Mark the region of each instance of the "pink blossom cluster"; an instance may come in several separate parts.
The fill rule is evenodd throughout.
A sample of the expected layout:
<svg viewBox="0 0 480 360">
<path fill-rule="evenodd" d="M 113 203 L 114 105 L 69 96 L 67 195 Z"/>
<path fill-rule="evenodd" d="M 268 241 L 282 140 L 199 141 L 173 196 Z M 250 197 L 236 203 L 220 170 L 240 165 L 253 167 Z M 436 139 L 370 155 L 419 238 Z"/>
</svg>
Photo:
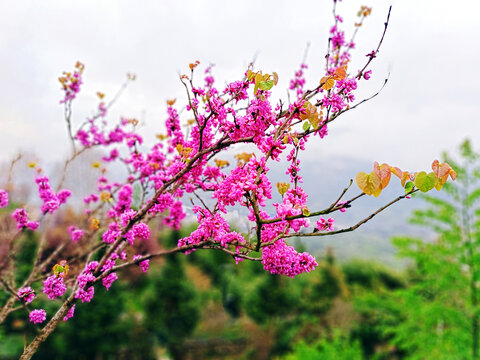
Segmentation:
<svg viewBox="0 0 480 360">
<path fill-rule="evenodd" d="M 42 200 L 43 200 L 43 204 L 41 209 L 43 213 L 54 213 L 58 209 L 60 205 L 66 202 L 71 195 L 71 191 L 66 189 L 62 190 L 57 194 L 52 190 L 50 186 L 48 177 L 44 176 L 40 176 L 35 179 L 35 181 L 38 185 L 39 195 Z"/>
<path fill-rule="evenodd" d="M 68 230 L 70 234 L 72 242 L 76 243 L 77 242 L 82 238 L 84 234 L 84 230 L 78 228 L 72 225 L 72 226 L 69 227 Z"/>
<path fill-rule="evenodd" d="M 170 208 L 170 212 L 169 215 L 164 218 L 164 224 L 174 229 L 180 229 L 181 222 L 186 216 L 186 214 L 183 210 L 183 206 L 181 201 L 175 201 Z"/>
<path fill-rule="evenodd" d="M 33 289 L 29 286 L 27 287 L 25 287 L 18 290 L 18 297 L 24 301 L 28 304 L 28 303 L 32 302 L 35 297 L 35 293 Z"/>
<path fill-rule="evenodd" d="M 335 49 L 339 49 L 341 47 L 345 45 L 345 36 L 344 32 L 339 30 L 335 24 L 330 30 L 332 47 Z"/>
<path fill-rule="evenodd" d="M 226 206 L 232 206 L 238 203 L 247 204 L 244 200 L 244 196 L 254 196 L 258 201 L 261 207 L 266 205 L 266 199 L 272 199 L 272 187 L 270 181 L 264 172 L 269 171 L 265 166 L 265 158 L 258 159 L 253 156 L 245 166 L 235 168 L 221 183 L 214 192 L 213 197 L 218 199 L 218 206 L 220 210 L 226 213 Z M 259 181 L 257 181 L 257 171 L 259 167 L 265 169 L 259 176 Z"/>
<path fill-rule="evenodd" d="M 320 218 L 316 223 L 316 226 L 319 231 L 332 231 L 333 229 L 333 225 L 335 221 L 333 218 L 328 218 L 326 221 L 324 218 Z"/>
<path fill-rule="evenodd" d="M 248 97 L 247 90 L 249 86 L 249 84 L 245 82 L 241 81 L 235 81 L 227 85 L 227 87 L 224 91 L 225 94 L 229 94 L 236 102 L 237 103 L 241 100 L 246 100 Z"/>
<path fill-rule="evenodd" d="M 119 144 L 123 142 L 129 147 L 132 147 L 143 142 L 142 137 L 127 129 L 131 123 L 131 119 L 122 118 L 118 124 L 111 129 L 106 128 L 104 123 L 98 124 L 98 119 L 106 115 L 106 108 L 100 106 L 98 116 L 93 117 L 88 120 L 85 126 L 78 130 L 74 138 L 79 141 L 83 146 L 87 148 L 95 146 L 108 146 L 114 144 Z M 106 158 L 111 161 L 118 157 L 118 150 L 111 149 L 110 158 Z"/>
<path fill-rule="evenodd" d="M 283 198 L 283 203 L 274 203 L 277 213 L 277 217 L 284 219 L 293 216 L 302 214 L 304 209 L 305 209 L 308 195 L 307 195 L 300 186 L 296 188 L 292 188 L 287 191 Z M 290 220 L 283 223 L 284 229 L 286 225 L 286 232 L 291 229 L 296 232 L 300 231 L 301 227 L 308 227 L 308 220 L 305 218 L 297 218 L 299 219 Z"/>
<path fill-rule="evenodd" d="M 327 107 L 331 108 L 332 113 L 338 112 L 342 110 L 346 107 L 346 103 L 342 100 L 345 100 L 341 96 L 337 94 L 333 93 L 331 95 L 327 96 L 325 96 L 322 100 L 322 104 Z"/>
<path fill-rule="evenodd" d="M 46 319 L 46 311 L 43 309 L 36 309 L 32 311 L 31 311 L 29 315 L 30 321 L 35 324 L 38 324 L 44 322 Z"/>
<path fill-rule="evenodd" d="M 68 311 L 66 315 L 63 318 L 64 323 L 66 321 L 74 316 L 75 307 L 75 303 Z"/>
<path fill-rule="evenodd" d="M 43 283 L 44 287 L 43 291 L 47 296 L 50 300 L 54 300 L 55 298 L 63 296 L 67 289 L 65 283 L 64 285 L 64 281 L 63 277 L 58 276 L 54 275 L 50 275 Z"/>
<path fill-rule="evenodd" d="M 150 236 L 150 230 L 147 224 L 143 223 L 139 223 L 132 226 L 132 229 L 127 232 L 124 237 L 125 237 L 130 245 L 133 245 L 135 239 L 148 240 Z"/>
<path fill-rule="evenodd" d="M 263 250 L 262 261 L 265 270 L 270 272 L 272 274 L 286 275 L 292 278 L 301 273 L 313 271 L 318 265 L 314 257 L 305 252 L 299 253 L 291 246 L 287 245 L 283 240 L 278 240 L 272 245 L 268 246 Z"/>
<path fill-rule="evenodd" d="M 149 213 L 153 215 L 165 212 L 172 205 L 174 201 L 171 195 L 172 194 L 161 194 L 157 199 L 155 204 L 149 209 Z"/>
<path fill-rule="evenodd" d="M 8 194 L 5 190 L 1 189 L 0 190 L 0 208 L 2 208 L 8 206 Z"/>
<path fill-rule="evenodd" d="M 231 231 L 227 222 L 219 213 L 212 214 L 196 206 L 197 218 L 199 224 L 198 228 L 187 237 L 183 238 L 178 241 L 178 246 L 194 245 L 204 241 L 215 243 L 218 243 L 225 248 L 229 244 L 244 243 L 245 241 L 242 235 L 234 231 Z M 192 251 L 186 251 L 186 253 L 190 253 Z"/>
<path fill-rule="evenodd" d="M 116 205 L 115 204 L 114 210 L 108 215 L 113 216 L 119 216 L 124 212 L 130 209 L 132 201 L 132 197 L 133 189 L 131 185 L 127 184 L 122 187 L 119 192 Z"/>
<path fill-rule="evenodd" d="M 112 272 L 102 279 L 102 283 L 108 291 L 111 286 L 115 280 L 119 279 L 118 278 L 117 274 L 114 272 Z"/>
<path fill-rule="evenodd" d="M 82 84 L 82 74 L 84 70 L 84 66 L 81 62 L 77 62 L 73 74 L 71 73 L 64 72 L 62 77 L 58 78 L 61 84 L 64 92 L 64 98 L 59 103 L 64 103 L 71 102 L 76 96 L 79 92 Z"/>
<path fill-rule="evenodd" d="M 304 92 L 303 89 L 304 86 L 306 81 L 304 75 L 304 70 L 308 68 L 307 64 L 302 63 L 299 70 L 295 72 L 295 75 L 294 79 L 290 80 L 289 90 L 296 90 L 297 98 L 301 98 L 302 97 Z"/>
<path fill-rule="evenodd" d="M 94 295 L 94 287 L 87 284 L 96 280 L 93 274 L 98 265 L 98 261 L 92 261 L 87 264 L 85 268 L 77 278 L 78 285 L 78 289 L 75 294 L 75 299 L 80 299 L 82 303 L 91 301 Z"/>
<path fill-rule="evenodd" d="M 110 244 L 114 243 L 117 238 L 121 235 L 121 231 L 119 225 L 115 222 L 111 222 L 107 231 L 104 232 L 102 236 L 103 242 Z"/>
<path fill-rule="evenodd" d="M 20 229 L 27 228 L 33 231 L 37 229 L 39 225 L 39 223 L 38 222 L 30 221 L 28 219 L 28 215 L 25 209 L 19 208 L 17 208 L 12 214 L 12 216 L 15 220 L 17 223 L 17 229 L 22 230 Z"/>
<path fill-rule="evenodd" d="M 143 272 L 145 273 L 147 272 L 149 268 L 149 264 L 150 260 L 149 259 L 139 262 L 138 264 Z M 136 254 L 138 255 L 134 255 L 133 258 L 134 261 L 139 259 L 142 258 L 142 255 Z"/>
<path fill-rule="evenodd" d="M 92 202 L 97 202 L 99 200 L 99 196 L 95 194 L 91 194 L 87 196 L 86 196 L 83 200 L 85 204 L 88 204 Z"/>
</svg>

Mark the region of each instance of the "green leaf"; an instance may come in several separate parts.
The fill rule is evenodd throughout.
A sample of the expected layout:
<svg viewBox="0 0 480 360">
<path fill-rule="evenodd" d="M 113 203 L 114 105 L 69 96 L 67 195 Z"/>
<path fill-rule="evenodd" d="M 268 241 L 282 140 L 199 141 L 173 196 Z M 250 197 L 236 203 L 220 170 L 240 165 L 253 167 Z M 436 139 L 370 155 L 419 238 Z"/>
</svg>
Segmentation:
<svg viewBox="0 0 480 360">
<path fill-rule="evenodd" d="M 432 172 L 428 174 L 426 172 L 422 171 L 416 175 L 415 181 L 414 183 L 417 188 L 421 191 L 423 192 L 427 192 L 432 189 L 433 189 L 436 184 L 438 180 L 438 178 L 435 173 Z"/>
<path fill-rule="evenodd" d="M 274 85 L 274 81 L 272 80 L 268 80 L 266 81 L 261 81 L 259 84 L 259 88 L 262 90 L 270 90 Z"/>
<path fill-rule="evenodd" d="M 405 193 L 407 193 L 411 192 L 414 186 L 414 183 L 412 181 L 408 181 L 405 185 Z"/>
<path fill-rule="evenodd" d="M 62 273 L 65 272 L 65 268 L 61 265 L 57 264 L 54 267 L 54 274 L 57 276 Z"/>
<path fill-rule="evenodd" d="M 310 128 L 310 123 L 307 121 L 306 120 L 303 124 L 303 129 L 304 131 L 308 131 Z"/>
<path fill-rule="evenodd" d="M 305 216 L 309 216 L 311 214 L 308 208 L 306 207 L 305 206 L 302 210 L 302 214 Z"/>
</svg>

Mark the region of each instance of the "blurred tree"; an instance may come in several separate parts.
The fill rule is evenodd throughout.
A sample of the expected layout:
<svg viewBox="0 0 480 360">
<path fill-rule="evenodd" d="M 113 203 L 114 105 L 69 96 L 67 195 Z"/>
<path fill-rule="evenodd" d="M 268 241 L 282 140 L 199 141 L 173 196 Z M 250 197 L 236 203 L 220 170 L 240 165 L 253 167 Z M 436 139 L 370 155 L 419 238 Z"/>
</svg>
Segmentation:
<svg viewBox="0 0 480 360">
<path fill-rule="evenodd" d="M 146 337 L 145 330 L 138 326 L 135 316 L 130 316 L 127 307 L 130 294 L 127 290 L 130 286 L 118 281 L 114 286 L 110 288 L 109 293 L 104 289 L 100 289 L 90 304 L 77 304 L 75 312 L 75 316 L 59 327 L 57 336 L 49 338 L 34 357 L 34 359 L 97 359 L 153 359 L 152 343 Z"/>
<path fill-rule="evenodd" d="M 480 258 L 480 208 L 478 202 L 480 198 L 480 170 L 479 155 L 473 151 L 468 139 L 460 145 L 461 163 L 457 163 L 446 154 L 443 155 L 456 171 L 458 175 L 456 184 L 445 183 L 445 197 L 422 196 L 429 205 L 426 209 L 415 211 L 412 222 L 433 229 L 437 236 L 433 243 L 407 237 L 398 237 L 392 240 L 402 255 L 413 260 L 416 266 L 411 275 L 412 286 L 395 293 L 397 306 L 404 308 L 404 319 L 401 323 L 385 327 L 386 331 L 394 335 L 394 342 L 407 351 L 410 359 L 479 359 L 479 293 L 478 289 Z"/>
<path fill-rule="evenodd" d="M 370 291 L 376 291 L 382 289 L 388 289 L 393 290 L 406 287 L 405 280 L 400 275 L 395 273 L 384 265 L 368 260 L 354 259 L 342 265 L 343 274 L 348 285 L 351 290 L 358 290 L 359 292 Z"/>
<path fill-rule="evenodd" d="M 300 342 L 294 347 L 294 351 L 283 359 L 286 360 L 295 360 L 299 359 L 306 360 L 316 360 L 320 359 L 325 360 L 359 360 L 363 359 L 361 347 L 359 343 L 355 341 L 351 341 L 345 336 L 338 331 L 334 331 L 332 338 L 323 338 L 313 344 L 308 345 L 304 342 Z"/>
<path fill-rule="evenodd" d="M 173 254 L 168 256 L 160 274 L 151 273 L 149 287 L 146 291 L 145 306 L 146 313 L 145 322 L 145 326 L 156 339 L 163 345 L 167 347 L 172 357 L 176 360 L 180 360 L 184 358 L 185 354 L 182 347 L 184 341 L 188 336 L 192 334 L 200 317 L 200 309 L 201 305 L 197 301 L 197 294 L 193 285 L 186 276 L 184 264 L 185 258 L 181 255 Z M 177 242 L 179 238 L 179 231 L 172 231 L 169 242 Z"/>
</svg>

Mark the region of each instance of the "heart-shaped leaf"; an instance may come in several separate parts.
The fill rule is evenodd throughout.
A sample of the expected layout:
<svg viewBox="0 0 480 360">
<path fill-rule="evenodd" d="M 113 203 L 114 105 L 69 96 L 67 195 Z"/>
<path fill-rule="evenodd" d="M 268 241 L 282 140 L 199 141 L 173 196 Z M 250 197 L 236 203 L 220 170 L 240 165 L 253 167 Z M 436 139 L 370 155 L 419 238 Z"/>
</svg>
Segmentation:
<svg viewBox="0 0 480 360">
<path fill-rule="evenodd" d="M 259 84 L 259 88 L 262 90 L 270 90 L 274 85 L 274 81 L 272 80 L 268 80 L 266 81 L 261 81 Z"/>
<path fill-rule="evenodd" d="M 379 176 L 375 172 L 371 172 L 369 175 L 364 172 L 359 172 L 355 178 L 357 186 L 367 195 L 373 195 L 377 198 L 381 192 L 381 182 Z"/>
<path fill-rule="evenodd" d="M 335 81 L 333 78 L 329 77 L 328 78 L 324 77 L 323 77 L 320 82 L 321 86 L 322 84 L 321 88 L 328 91 L 329 90 L 335 85 Z"/>
<path fill-rule="evenodd" d="M 435 187 L 437 191 L 441 190 L 441 189 L 447 180 L 449 175 L 451 176 L 452 180 L 455 180 L 456 176 L 456 172 L 452 169 L 450 165 L 446 163 L 441 163 L 440 164 L 438 160 L 435 160 L 432 164 L 432 168 L 434 173 L 436 174 L 438 178 L 438 182 L 436 183 Z"/>
<path fill-rule="evenodd" d="M 438 181 L 438 179 L 437 175 L 433 172 L 432 172 L 428 174 L 426 172 L 422 171 L 423 172 L 420 172 L 416 175 L 414 184 L 419 190 L 423 192 L 427 192 L 432 189 L 434 188 Z"/>
<path fill-rule="evenodd" d="M 391 168 L 388 164 L 384 163 L 385 164 L 379 165 L 376 161 L 374 164 L 374 171 L 377 175 L 379 178 L 381 182 L 381 189 L 385 189 L 388 184 L 390 180 L 391 176 Z"/>
</svg>

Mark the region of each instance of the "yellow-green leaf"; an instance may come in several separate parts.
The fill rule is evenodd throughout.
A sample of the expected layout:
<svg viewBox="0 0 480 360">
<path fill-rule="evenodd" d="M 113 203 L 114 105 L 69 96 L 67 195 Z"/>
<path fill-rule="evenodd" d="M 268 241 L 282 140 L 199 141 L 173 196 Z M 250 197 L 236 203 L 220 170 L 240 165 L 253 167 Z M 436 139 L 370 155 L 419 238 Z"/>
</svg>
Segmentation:
<svg viewBox="0 0 480 360">
<path fill-rule="evenodd" d="M 405 185 L 405 192 L 406 194 L 412 191 L 414 187 L 414 183 L 412 181 L 408 181 Z"/>
<path fill-rule="evenodd" d="M 432 172 L 428 174 L 426 172 L 422 171 L 417 174 L 415 178 L 414 184 L 419 190 L 423 192 L 427 192 L 432 189 L 434 188 L 438 181 L 438 179 L 437 175 L 433 172 Z"/>
<path fill-rule="evenodd" d="M 290 187 L 290 185 L 289 183 L 281 182 L 277 182 L 276 187 L 277 185 L 277 189 L 280 195 L 282 196 L 287 192 Z"/>
<path fill-rule="evenodd" d="M 274 85 L 274 81 L 270 80 L 266 80 L 268 81 L 261 81 L 259 84 L 259 88 L 262 90 L 270 90 Z"/>
<path fill-rule="evenodd" d="M 355 178 L 357 186 L 367 195 L 373 195 L 377 198 L 381 192 L 381 183 L 380 179 L 376 173 L 372 171 L 369 175 L 364 172 L 359 172 Z"/>
</svg>

